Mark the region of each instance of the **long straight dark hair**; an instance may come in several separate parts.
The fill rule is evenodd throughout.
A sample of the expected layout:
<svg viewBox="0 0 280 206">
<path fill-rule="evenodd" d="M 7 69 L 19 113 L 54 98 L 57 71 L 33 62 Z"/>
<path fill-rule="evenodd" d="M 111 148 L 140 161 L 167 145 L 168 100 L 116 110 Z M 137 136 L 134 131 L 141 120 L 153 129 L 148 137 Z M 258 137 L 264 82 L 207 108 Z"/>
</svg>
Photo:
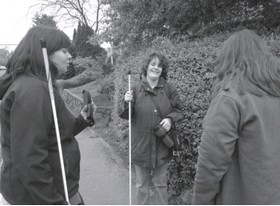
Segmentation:
<svg viewBox="0 0 280 206">
<path fill-rule="evenodd" d="M 43 26 L 35 26 L 30 28 L 27 33 L 20 42 L 16 48 L 14 52 L 8 61 L 7 66 L 7 73 L 13 73 L 15 79 L 17 72 L 31 74 L 38 77 L 46 77 L 45 71 L 42 51 L 40 41 L 41 37 L 45 39 L 47 44 L 47 51 L 49 56 L 55 52 L 63 48 L 67 48 L 70 46 L 71 42 L 68 36 L 62 31 L 55 28 Z M 55 80 L 57 76 L 58 72 L 55 66 L 49 61 L 50 66 L 50 70 Z"/>
<path fill-rule="evenodd" d="M 216 79 L 214 80 L 211 97 L 213 99 L 218 94 L 220 90 L 224 90 L 228 82 L 234 82 L 246 91 L 254 94 L 260 96 L 267 94 L 274 96 L 280 96 L 280 62 L 269 50 L 264 40 L 259 37 L 253 30 L 244 29 L 234 33 L 224 42 L 216 61 Z"/>
</svg>

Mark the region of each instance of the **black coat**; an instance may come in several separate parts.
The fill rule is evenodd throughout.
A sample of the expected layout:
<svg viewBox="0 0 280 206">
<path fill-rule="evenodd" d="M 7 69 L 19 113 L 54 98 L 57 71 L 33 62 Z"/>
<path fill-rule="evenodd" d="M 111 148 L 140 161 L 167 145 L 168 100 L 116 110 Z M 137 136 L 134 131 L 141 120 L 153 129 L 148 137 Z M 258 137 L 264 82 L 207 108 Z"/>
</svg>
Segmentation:
<svg viewBox="0 0 280 206">
<path fill-rule="evenodd" d="M 183 118 L 183 116 L 178 93 L 175 87 L 162 78 L 160 78 L 156 87 L 152 89 L 145 78 L 140 82 L 133 88 L 134 100 L 132 103 L 132 151 L 132 162 L 137 165 L 147 168 L 154 168 L 159 166 L 168 161 L 171 156 L 170 151 L 167 146 L 164 145 L 161 140 L 154 135 L 153 129 L 163 118 L 171 118 L 174 124 Z M 162 116 L 158 112 L 151 98 L 153 98 L 161 112 Z M 123 113 L 123 114 L 127 113 L 127 105 Z"/>
<path fill-rule="evenodd" d="M 10 85 L 5 93 L 4 97 L 0 97 L 2 99 L 1 108 L 1 141 L 3 162 L 1 174 L 1 188 L 2 194 L 7 201 L 12 204 L 64 204 L 64 193 L 58 149 L 50 99 L 48 92 L 47 82 L 37 78 L 25 75 L 16 79 L 14 83 Z M 74 136 L 88 125 L 81 116 L 76 119 L 66 107 L 61 97 L 55 88 L 54 92 L 64 160 L 69 197 L 73 195 L 78 191 L 80 174 L 80 153 L 78 143 Z M 0 89 L 7 89 L 4 85 L 0 85 Z"/>
</svg>

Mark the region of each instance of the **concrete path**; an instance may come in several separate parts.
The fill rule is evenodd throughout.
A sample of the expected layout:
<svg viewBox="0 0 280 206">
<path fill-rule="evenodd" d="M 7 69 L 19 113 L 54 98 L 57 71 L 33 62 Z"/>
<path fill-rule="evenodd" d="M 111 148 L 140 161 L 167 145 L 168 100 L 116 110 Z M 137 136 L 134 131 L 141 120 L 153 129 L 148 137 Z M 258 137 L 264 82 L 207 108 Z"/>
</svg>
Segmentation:
<svg viewBox="0 0 280 206">
<path fill-rule="evenodd" d="M 108 143 L 94 131 L 94 128 L 87 128 L 76 137 L 79 143 L 82 157 L 81 162 L 81 172 L 80 191 L 84 198 L 85 204 L 100 205 L 108 205 L 106 204 L 115 205 L 129 205 L 129 171 L 122 165 L 124 165 L 123 161 Z M 82 93 L 83 87 L 76 88 L 67 90 L 73 97 L 82 100 Z M 132 198 L 131 203 L 135 205 L 135 193 L 136 189 L 135 184 L 135 172 L 132 175 Z"/>
<path fill-rule="evenodd" d="M 80 146 L 81 154 L 81 170 L 80 191 L 84 199 L 85 204 L 96 205 L 129 205 L 129 177 L 128 170 L 124 168 L 122 160 L 111 147 L 90 128 L 87 128 L 77 136 L 78 141 Z"/>
</svg>

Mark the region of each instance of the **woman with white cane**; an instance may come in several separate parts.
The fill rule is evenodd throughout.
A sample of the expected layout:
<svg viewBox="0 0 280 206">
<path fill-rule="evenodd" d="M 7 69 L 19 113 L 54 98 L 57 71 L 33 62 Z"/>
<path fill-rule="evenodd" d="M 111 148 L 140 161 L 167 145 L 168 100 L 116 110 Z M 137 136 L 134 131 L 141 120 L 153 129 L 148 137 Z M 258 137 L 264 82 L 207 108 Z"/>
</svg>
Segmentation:
<svg viewBox="0 0 280 206">
<path fill-rule="evenodd" d="M 1 142 L 3 161 L 1 176 L 1 192 L 6 201 L 11 204 L 84 204 L 79 191 L 80 161 L 80 153 L 78 143 L 74 136 L 85 128 L 93 124 L 94 120 L 86 120 L 85 108 L 77 118 L 73 117 L 72 113 L 67 109 L 60 95 L 56 81 L 57 76 L 67 71 L 67 65 L 71 56 L 66 49 L 70 46 L 70 41 L 66 34 L 59 30 L 54 28 L 39 26 L 35 26 L 28 31 L 15 50 L 8 62 L 6 74 L 0 78 L 1 120 Z M 47 79 L 42 51 L 40 43 L 40 38 L 44 38 L 47 43 L 46 50 L 48 55 L 49 71 L 52 76 L 53 93 L 56 109 L 58 127 L 60 135 L 60 142 L 62 150 L 63 166 L 60 164 L 60 159 L 55 119 L 52 106 Z M 63 180 L 62 167 L 65 171 L 65 184 Z M 66 187 L 67 195 L 65 195 L 65 191 L 64 184 Z"/>
<path fill-rule="evenodd" d="M 158 137 L 154 130 L 156 128 L 161 128 L 164 134 L 170 131 L 174 124 L 183 118 L 183 115 L 179 99 L 179 94 L 174 86 L 167 81 L 168 65 L 167 59 L 161 53 L 152 53 L 147 58 L 142 67 L 142 78 L 131 90 L 127 91 L 124 97 L 125 104 L 123 112 L 120 115 L 121 118 L 127 119 L 128 113 L 131 126 L 131 162 L 135 165 L 136 175 L 136 204 L 140 205 L 149 204 L 161 204 L 168 205 L 167 180 L 167 174 L 168 164 L 172 154 L 170 146 L 171 141 L 166 141 L 167 134 L 162 138 Z M 149 190 L 154 189 L 153 196 Z"/>
</svg>

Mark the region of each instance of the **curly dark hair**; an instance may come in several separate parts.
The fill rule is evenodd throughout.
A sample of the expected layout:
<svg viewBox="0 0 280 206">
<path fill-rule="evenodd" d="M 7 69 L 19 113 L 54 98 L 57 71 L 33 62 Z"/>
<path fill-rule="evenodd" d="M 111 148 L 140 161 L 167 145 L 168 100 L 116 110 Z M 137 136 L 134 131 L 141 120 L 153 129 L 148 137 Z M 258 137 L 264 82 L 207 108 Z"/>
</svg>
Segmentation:
<svg viewBox="0 0 280 206">
<path fill-rule="evenodd" d="M 150 54 L 147 58 L 147 60 L 146 58 L 142 67 L 142 71 L 141 76 L 142 74 L 146 77 L 147 76 L 147 72 L 148 66 L 151 60 L 156 57 L 159 59 L 159 66 L 163 67 L 162 68 L 162 72 L 160 77 L 164 77 L 162 78 L 167 79 L 168 69 L 169 71 L 169 65 L 167 60 L 165 56 L 160 53 L 156 52 L 154 52 Z"/>
</svg>

